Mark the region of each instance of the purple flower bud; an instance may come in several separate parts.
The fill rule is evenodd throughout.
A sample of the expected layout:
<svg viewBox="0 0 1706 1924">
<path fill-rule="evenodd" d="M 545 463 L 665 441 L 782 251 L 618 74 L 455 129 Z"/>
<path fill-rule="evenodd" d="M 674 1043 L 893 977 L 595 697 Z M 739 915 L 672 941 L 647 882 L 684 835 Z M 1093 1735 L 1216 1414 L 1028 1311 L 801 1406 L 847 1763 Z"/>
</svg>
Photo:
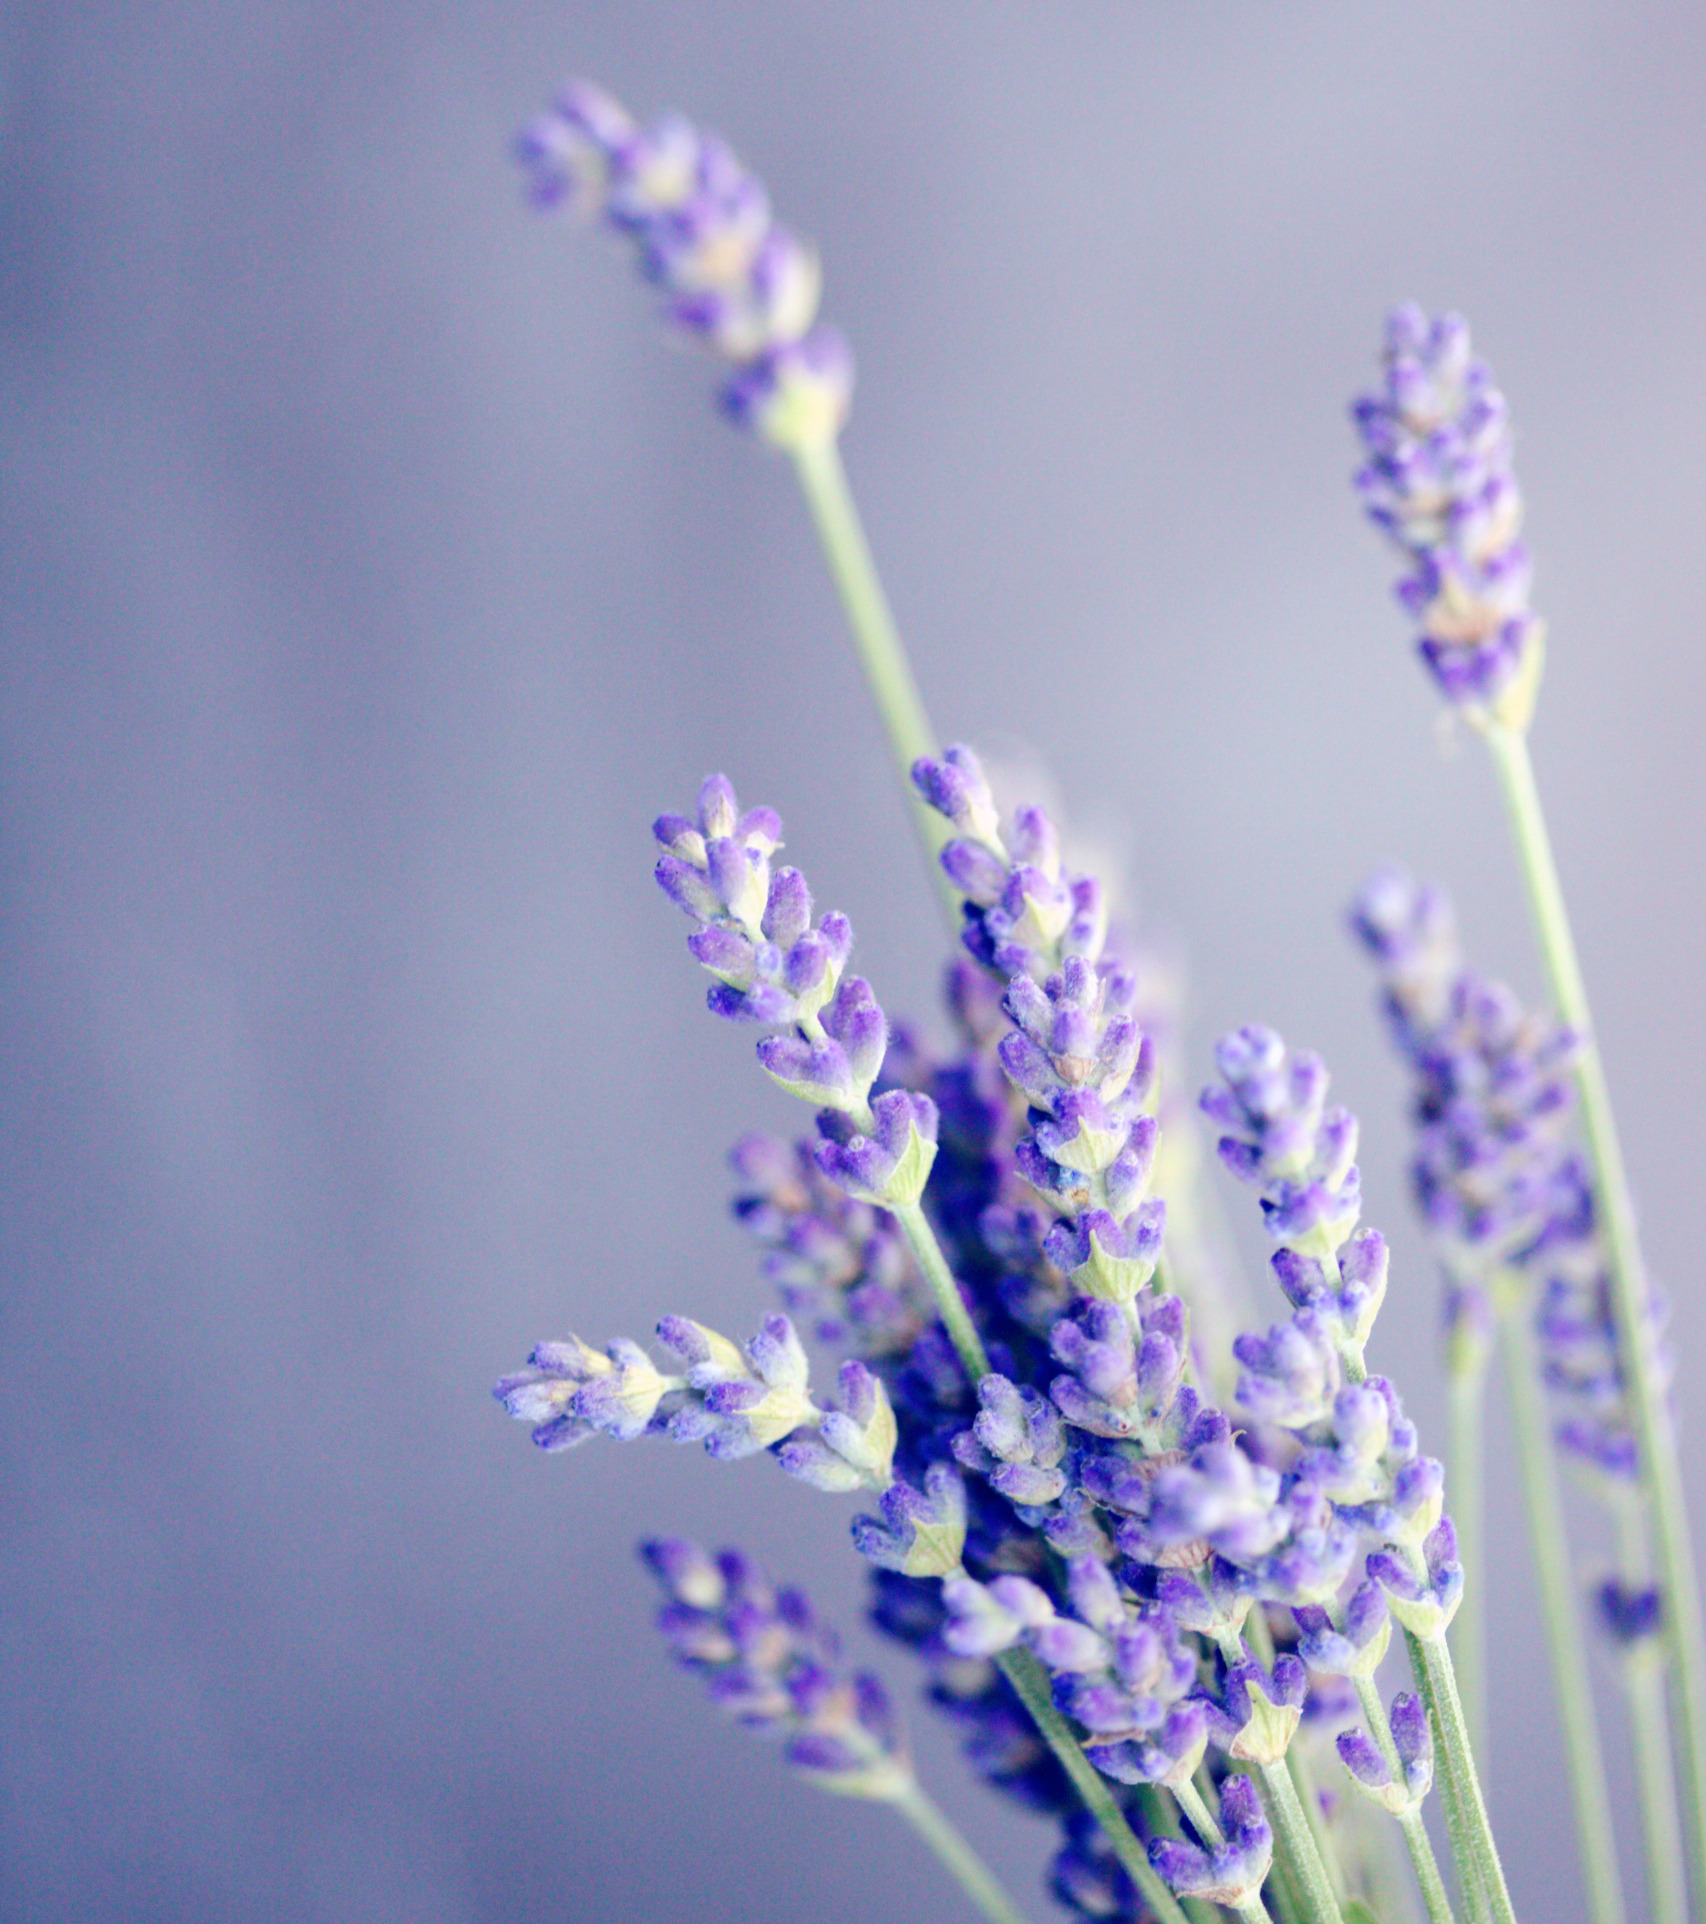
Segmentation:
<svg viewBox="0 0 1706 1924">
<path fill-rule="evenodd" d="M 1595 1598 L 1601 1622 L 1616 1644 L 1626 1650 L 1653 1642 L 1663 1631 L 1663 1604 L 1661 1591 L 1651 1584 L 1629 1584 L 1615 1577 L 1604 1580 L 1597 1588 Z"/>
</svg>

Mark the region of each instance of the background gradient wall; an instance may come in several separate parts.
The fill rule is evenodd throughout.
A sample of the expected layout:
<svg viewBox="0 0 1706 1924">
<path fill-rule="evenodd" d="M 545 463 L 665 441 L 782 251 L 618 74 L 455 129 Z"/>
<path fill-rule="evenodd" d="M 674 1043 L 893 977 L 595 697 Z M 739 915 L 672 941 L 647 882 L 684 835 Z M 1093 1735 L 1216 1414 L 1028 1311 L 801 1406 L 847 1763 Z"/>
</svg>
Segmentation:
<svg viewBox="0 0 1706 1924">
<path fill-rule="evenodd" d="M 721 128 L 827 260 L 827 312 L 852 335 L 862 374 L 846 454 L 933 712 L 951 735 L 1042 762 L 1190 956 L 1197 1064 L 1221 1027 L 1259 1018 L 1324 1051 L 1363 1121 L 1369 1214 L 1395 1241 L 1394 1294 L 1374 1347 L 1441 1448 L 1436 1283 L 1406 1212 L 1399 1087 L 1340 917 L 1354 885 L 1390 856 L 1450 883 L 1477 958 L 1538 992 L 1489 771 L 1471 744 L 1442 755 L 1383 549 L 1351 500 L 1347 397 L 1372 374 L 1383 310 L 1402 296 L 1464 310 L 1512 403 L 1552 660 L 1536 735 L 1658 1274 L 1673 1291 L 1686 1443 L 1704 1421 L 1698 1096 L 1706 1038 L 1701 641 L 1706 621 L 1706 12 L 1687 4 L 924 4 L 191 0 L 166 8 L 35 0 L 0 22 L 3 242 L 4 1297 L 1 1312 L 0 1912 L 22 1920 L 168 1920 L 947 1919 L 955 1901 L 883 1813 L 819 1798 L 711 1713 L 655 1647 L 637 1534 L 738 1535 L 861 1632 L 845 1500 L 656 1445 L 537 1458 L 487 1393 L 539 1335 L 641 1333 L 671 1308 L 745 1333 L 764 1298 L 725 1205 L 724 1150 L 744 1127 L 800 1120 L 703 1006 L 680 920 L 650 885 L 648 821 L 716 766 L 780 810 L 822 901 L 848 910 L 885 1003 L 926 1009 L 940 956 L 934 912 L 788 472 L 714 416 L 705 368 L 668 347 L 615 250 L 523 214 L 505 151 L 512 129 L 570 72 Z M 1495 1504 L 1493 1803 L 1524 1916 L 1584 1915 L 1510 1476 Z M 925 1776 L 1030 1899 L 1048 1837 L 968 1781 L 943 1730 L 917 1716 Z"/>
</svg>

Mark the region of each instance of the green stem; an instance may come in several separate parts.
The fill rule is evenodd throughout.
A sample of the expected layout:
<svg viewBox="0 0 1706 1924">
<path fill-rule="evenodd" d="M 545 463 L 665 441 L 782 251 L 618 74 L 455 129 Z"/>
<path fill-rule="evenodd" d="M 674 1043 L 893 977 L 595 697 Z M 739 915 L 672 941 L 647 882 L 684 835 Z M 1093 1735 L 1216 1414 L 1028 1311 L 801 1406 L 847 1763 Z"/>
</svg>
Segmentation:
<svg viewBox="0 0 1706 1924">
<path fill-rule="evenodd" d="M 891 1802 L 956 1881 L 978 1912 L 992 1924 L 1026 1924 L 1025 1918 L 985 1864 L 951 1822 L 915 1781 Z"/>
<path fill-rule="evenodd" d="M 1517 1924 L 1476 1769 L 1448 1647 L 1444 1636 L 1424 1638 L 1405 1632 L 1414 1672 L 1430 1713 L 1447 1792 L 1446 1811 L 1459 1878 L 1472 1914 L 1492 1919 L 1493 1924 Z"/>
<path fill-rule="evenodd" d="M 956 935 L 961 925 L 959 901 L 938 863 L 939 853 L 952 833 L 948 824 L 915 794 L 910 773 L 918 758 L 935 755 L 939 747 L 879 577 L 835 439 L 811 440 L 791 450 L 794 466 L 832 575 L 870 692 L 876 704 L 909 804 L 915 831 Z"/>
<path fill-rule="evenodd" d="M 1431 1924 L 1455 1924 L 1440 1870 L 1419 1809 L 1410 1809 L 1398 1819 Z"/>
<path fill-rule="evenodd" d="M 1133 1830 L 1111 1792 L 1106 1779 L 1091 1764 L 1060 1711 L 1055 1706 L 1046 1672 L 1031 1653 L 1019 1646 L 1000 1654 L 995 1660 L 1085 1804 L 1106 1835 L 1116 1857 L 1161 1924 L 1188 1924 L 1183 1909 L 1149 1860 L 1146 1849 Z"/>
<path fill-rule="evenodd" d="M 1484 1582 L 1489 1565 L 1485 1557 L 1484 1503 L 1485 1471 L 1483 1436 L 1486 1370 L 1480 1361 L 1469 1367 L 1452 1369 L 1449 1375 L 1449 1469 L 1452 1517 L 1463 1567 L 1474 1575 L 1449 1632 L 1471 1738 L 1484 1762 L 1487 1754 L 1486 1641 Z"/>
<path fill-rule="evenodd" d="M 913 1255 L 928 1282 L 940 1315 L 973 1388 L 991 1371 L 988 1357 L 961 1295 L 960 1289 L 921 1204 L 892 1206 Z"/>
<path fill-rule="evenodd" d="M 1329 1830 L 1318 1789 L 1318 1781 L 1312 1764 L 1301 1743 L 1294 1741 L 1287 1754 L 1286 1763 L 1321 1858 L 1335 1891 L 1342 1900 L 1349 1890 L 1335 1840 Z M 1265 1666 L 1272 1670 L 1271 1656 Z"/>
<path fill-rule="evenodd" d="M 1624 1915 L 1609 1790 L 1592 1699 L 1591 1673 L 1568 1552 L 1567 1522 L 1539 1384 L 1539 1360 L 1525 1302 L 1513 1302 L 1500 1312 L 1508 1389 L 1527 1506 L 1540 1596 L 1568 1762 L 1582 1867 L 1594 1924 L 1623 1924 Z"/>
<path fill-rule="evenodd" d="M 1655 1924 L 1687 1924 L 1685 1861 L 1679 1823 L 1662 1660 L 1653 1645 L 1645 1638 L 1623 1651 L 1620 1668 L 1630 1715 L 1636 1766 L 1641 1789 L 1640 1804 L 1646 1859 L 1648 1907 Z M 1633 1492 L 1619 1507 L 1620 1563 L 1624 1581 L 1642 1583 L 1649 1577 L 1650 1560 L 1643 1504 Z"/>
<path fill-rule="evenodd" d="M 1418 1808 L 1413 1807 L 1398 1817 L 1401 1830 L 1431 1924 L 1455 1924 L 1440 1869 Z M 1384 1702 L 1374 1678 L 1362 1677 L 1354 1680 L 1359 1702 L 1371 1732 L 1396 1783 L 1403 1784 L 1404 1774 Z"/>
<path fill-rule="evenodd" d="M 1647 1289 L 1631 1197 L 1587 996 L 1525 735 L 1495 724 L 1486 731 L 1509 811 L 1536 929 L 1560 1019 L 1582 1038 L 1574 1073 L 1613 1282 L 1611 1293 L 1626 1393 L 1651 1507 L 1658 1571 L 1663 1593 L 1665 1635 L 1676 1677 L 1672 1699 L 1697 1914 L 1706 1918 L 1706 1638 L 1672 1420 L 1647 1321 Z"/>
<path fill-rule="evenodd" d="M 1297 1879 L 1314 1924 L 1344 1924 L 1333 1886 L 1283 1756 L 1277 1763 L 1257 1766 L 1274 1821 L 1276 1844 L 1281 1845 Z"/>
</svg>

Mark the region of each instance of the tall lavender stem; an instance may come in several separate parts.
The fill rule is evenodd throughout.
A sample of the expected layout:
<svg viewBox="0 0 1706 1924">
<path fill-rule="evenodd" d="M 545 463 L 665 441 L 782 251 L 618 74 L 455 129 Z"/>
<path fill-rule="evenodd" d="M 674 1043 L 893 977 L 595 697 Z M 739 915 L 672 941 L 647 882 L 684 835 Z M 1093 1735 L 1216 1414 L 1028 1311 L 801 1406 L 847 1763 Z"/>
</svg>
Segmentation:
<svg viewBox="0 0 1706 1924">
<path fill-rule="evenodd" d="M 1566 1518 L 1539 1387 L 1540 1369 L 1526 1299 L 1519 1299 L 1501 1313 L 1501 1341 L 1518 1455 L 1530 1518 L 1537 1582 L 1558 1694 L 1560 1720 L 1570 1762 L 1570 1779 L 1592 1916 L 1602 1924 L 1622 1924 L 1624 1909 L 1609 1813 L 1608 1786 L 1591 1695 L 1591 1671 L 1569 1563 Z"/>
<path fill-rule="evenodd" d="M 858 657 L 908 799 L 909 812 L 929 869 L 956 935 L 959 927 L 958 901 L 939 865 L 938 857 L 949 836 L 949 826 L 912 790 L 911 771 L 918 759 L 935 754 L 939 741 L 932 728 L 874 562 L 834 435 L 801 437 L 788 449 L 842 604 Z"/>
<path fill-rule="evenodd" d="M 1494 724 L 1484 731 L 1500 776 L 1537 934 L 1558 1016 L 1583 1039 L 1573 1072 L 1602 1215 L 1612 1283 L 1611 1295 L 1632 1417 L 1650 1501 L 1658 1569 L 1664 1596 L 1664 1634 L 1675 1670 L 1676 1688 L 1671 1700 L 1696 1912 L 1706 1918 L 1706 1637 L 1671 1413 L 1653 1351 L 1645 1276 L 1628 1181 L 1587 994 L 1524 731 Z"/>
</svg>

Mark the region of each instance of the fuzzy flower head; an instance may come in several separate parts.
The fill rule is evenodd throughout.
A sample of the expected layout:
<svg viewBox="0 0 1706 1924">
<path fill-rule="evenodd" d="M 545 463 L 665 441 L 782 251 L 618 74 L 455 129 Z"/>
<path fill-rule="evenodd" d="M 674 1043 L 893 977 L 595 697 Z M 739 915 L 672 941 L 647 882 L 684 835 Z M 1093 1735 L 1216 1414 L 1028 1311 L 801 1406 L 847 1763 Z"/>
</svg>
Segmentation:
<svg viewBox="0 0 1706 1924">
<path fill-rule="evenodd" d="M 1421 629 L 1420 652 L 1446 701 L 1472 721 L 1523 729 L 1531 715 L 1542 662 L 1542 624 L 1529 607 L 1530 563 L 1520 538 L 1522 503 L 1513 470 L 1507 408 L 1485 365 L 1472 356 L 1467 325 L 1451 313 L 1431 320 L 1415 305 L 1405 305 L 1388 317 L 1383 387 L 1357 400 L 1351 411 L 1367 457 L 1356 483 L 1369 516 L 1404 554 L 1409 568 L 1397 586 L 1398 599 Z"/>
<path fill-rule="evenodd" d="M 822 279 L 816 253 L 772 218 L 767 190 L 718 137 L 673 114 L 643 126 L 599 87 L 575 81 L 523 130 L 515 149 L 531 204 L 602 222 L 632 242 L 643 274 L 663 292 L 665 316 L 676 330 L 705 346 L 732 370 L 722 398 L 731 416 L 778 446 L 798 449 L 833 440 L 848 415 L 853 379 L 851 356 L 839 333 L 815 323 Z"/>
</svg>

